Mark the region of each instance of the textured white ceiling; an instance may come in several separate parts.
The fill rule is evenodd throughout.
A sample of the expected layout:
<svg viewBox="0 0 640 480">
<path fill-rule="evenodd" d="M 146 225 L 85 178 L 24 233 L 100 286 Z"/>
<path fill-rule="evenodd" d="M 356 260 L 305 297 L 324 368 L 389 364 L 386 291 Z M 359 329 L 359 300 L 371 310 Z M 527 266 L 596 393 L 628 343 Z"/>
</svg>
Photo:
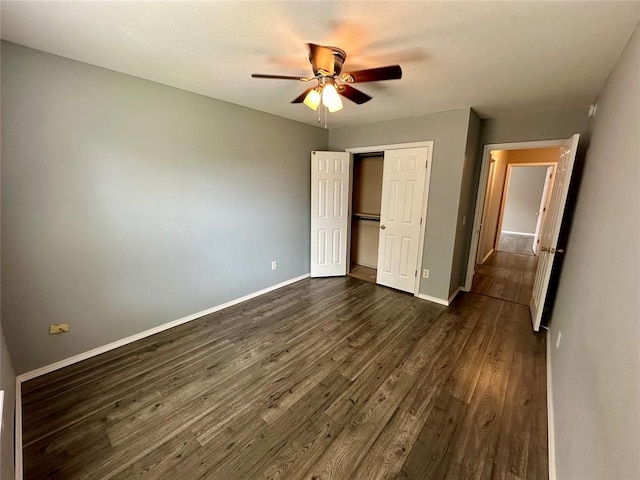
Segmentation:
<svg viewBox="0 0 640 480">
<path fill-rule="evenodd" d="M 360 107 L 345 100 L 345 110 L 330 115 L 330 128 L 417 115 L 471 106 L 484 118 L 557 109 L 589 104 L 599 91 L 640 19 L 640 1 L 558 2 L 218 2 L 2 1 L 1 36 L 5 40 L 314 125 L 318 115 L 304 106 L 288 103 L 306 88 L 305 84 L 289 81 L 251 79 L 251 72 L 311 76 L 306 42 L 339 46 L 348 52 L 344 71 L 400 63 L 405 74 L 402 80 L 356 85 L 375 99 Z"/>
</svg>

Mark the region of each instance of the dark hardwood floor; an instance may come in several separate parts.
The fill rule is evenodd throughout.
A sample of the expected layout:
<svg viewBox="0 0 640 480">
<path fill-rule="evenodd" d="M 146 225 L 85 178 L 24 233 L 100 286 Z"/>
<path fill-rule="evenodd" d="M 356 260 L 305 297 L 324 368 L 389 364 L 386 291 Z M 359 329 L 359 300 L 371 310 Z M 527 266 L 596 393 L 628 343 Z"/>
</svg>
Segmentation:
<svg viewBox="0 0 640 480">
<path fill-rule="evenodd" d="M 537 257 L 533 256 L 502 252 L 495 252 L 481 265 L 476 265 L 476 271 L 473 278 L 471 292 L 472 292 L 529 306 L 531 297 L 537 264 Z"/>
<path fill-rule="evenodd" d="M 339 479 L 547 479 L 545 335 L 532 333 L 527 307 L 474 293 L 462 294 L 447 308 L 351 277 L 306 280 L 30 381 L 23 384 L 25 479 Z"/>
<path fill-rule="evenodd" d="M 377 269 L 355 264 L 352 264 L 348 275 L 352 276 L 359 279 L 373 283 L 377 283 Z"/>
</svg>

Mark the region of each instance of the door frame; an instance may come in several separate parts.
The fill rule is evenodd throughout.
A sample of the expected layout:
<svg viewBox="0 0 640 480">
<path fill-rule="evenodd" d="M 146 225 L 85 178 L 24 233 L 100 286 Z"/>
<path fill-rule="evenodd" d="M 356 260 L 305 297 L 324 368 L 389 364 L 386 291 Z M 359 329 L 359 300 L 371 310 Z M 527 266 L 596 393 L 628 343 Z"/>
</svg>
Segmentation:
<svg viewBox="0 0 640 480">
<path fill-rule="evenodd" d="M 479 231 L 482 214 L 484 207 L 484 198 L 486 190 L 490 159 L 490 152 L 493 150 L 515 150 L 539 148 L 554 147 L 561 147 L 567 139 L 553 139 L 549 140 L 488 144 L 484 145 L 481 163 L 481 167 L 475 206 L 474 220 L 472 233 L 472 237 L 468 257 L 466 278 L 464 290 L 469 291 L 471 290 L 473 278 L 475 271 L 475 262 L 477 254 L 479 235 Z"/>
<path fill-rule="evenodd" d="M 357 154 L 384 152 L 388 150 L 394 150 L 423 147 L 427 147 L 427 167 L 426 172 L 421 215 L 422 221 L 419 237 L 418 256 L 416 260 L 416 277 L 414 285 L 414 296 L 418 296 L 420 287 L 420 283 L 423 263 L 424 245 L 426 227 L 426 223 L 432 162 L 434 141 L 422 141 L 416 142 L 356 147 L 345 148 L 344 151 L 350 153 L 352 157 Z M 350 172 L 349 209 L 349 215 L 352 215 L 353 175 L 353 167 Z M 350 263 L 351 239 L 351 221 L 348 225 L 347 248 L 347 261 Z M 353 157 L 351 163 L 353 165 Z"/>
<path fill-rule="evenodd" d="M 553 172 L 555 175 L 555 167 L 557 166 L 557 162 L 524 162 L 522 163 L 508 163 L 507 168 L 502 196 L 502 200 L 499 212 L 498 224 L 498 228 L 494 246 L 494 251 L 499 251 L 498 249 L 499 243 L 505 208 L 508 200 L 508 194 L 512 171 L 513 168 L 522 167 L 543 166 L 552 167 L 554 168 Z M 538 206 L 541 204 L 538 201 Z M 530 235 L 534 237 L 534 234 Z"/>
<path fill-rule="evenodd" d="M 483 230 L 488 222 L 488 216 L 495 193 L 495 181 L 496 167 L 498 160 L 490 154 L 490 159 L 488 167 L 487 178 L 483 202 L 483 205 L 488 206 L 488 208 L 483 208 L 480 217 L 478 237 L 478 244 L 476 248 L 476 255 L 475 264 L 483 264 L 495 250 L 495 245 L 492 245 L 491 250 L 481 258 L 479 258 L 479 247 Z M 490 189 L 489 186 L 489 182 L 491 182 Z"/>
</svg>

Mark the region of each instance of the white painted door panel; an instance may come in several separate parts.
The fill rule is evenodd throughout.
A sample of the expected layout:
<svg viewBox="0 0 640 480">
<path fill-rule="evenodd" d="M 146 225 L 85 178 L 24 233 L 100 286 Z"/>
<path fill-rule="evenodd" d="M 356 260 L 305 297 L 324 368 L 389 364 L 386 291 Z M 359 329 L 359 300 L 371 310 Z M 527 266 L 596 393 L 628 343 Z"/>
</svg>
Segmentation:
<svg viewBox="0 0 640 480">
<path fill-rule="evenodd" d="M 418 258 L 427 158 L 427 148 L 416 148 L 385 151 L 384 164 L 377 276 L 377 283 L 414 294 L 418 262 Z"/>
<path fill-rule="evenodd" d="M 347 245 L 349 210 L 350 154 L 345 152 L 329 152 L 313 151 L 311 157 L 311 260 L 310 273 L 312 277 L 336 276 L 347 275 Z"/>
<path fill-rule="evenodd" d="M 534 235 L 533 246 L 534 255 L 538 255 L 541 231 L 546 215 L 550 192 L 551 194 L 553 175 L 554 167 L 550 165 L 547 169 L 541 200 L 538 212 L 537 222 Z"/>
<path fill-rule="evenodd" d="M 550 199 L 540 239 L 540 246 L 536 273 L 530 305 L 533 328 L 535 332 L 539 330 L 548 289 L 554 257 L 556 253 L 558 238 L 563 217 L 572 173 L 574 164 L 579 135 L 575 134 L 571 138 L 567 139 L 561 148 L 560 156 L 556 170 Z"/>
</svg>

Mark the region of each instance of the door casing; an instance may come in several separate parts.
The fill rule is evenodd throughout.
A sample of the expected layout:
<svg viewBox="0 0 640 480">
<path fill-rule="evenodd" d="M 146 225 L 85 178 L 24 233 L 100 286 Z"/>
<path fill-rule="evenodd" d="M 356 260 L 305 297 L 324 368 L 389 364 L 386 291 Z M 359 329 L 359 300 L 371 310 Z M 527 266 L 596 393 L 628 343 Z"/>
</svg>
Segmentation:
<svg viewBox="0 0 640 480">
<path fill-rule="evenodd" d="M 519 142 L 495 144 L 488 144 L 483 147 L 483 152 L 481 164 L 481 168 L 477 194 L 472 235 L 468 259 L 467 271 L 464 291 L 470 291 L 475 271 L 475 262 L 478 248 L 479 232 L 484 205 L 490 161 L 490 152 L 494 150 L 514 150 L 553 147 L 561 147 L 567 139 L 556 139 L 550 140 L 524 142 Z"/>
</svg>

